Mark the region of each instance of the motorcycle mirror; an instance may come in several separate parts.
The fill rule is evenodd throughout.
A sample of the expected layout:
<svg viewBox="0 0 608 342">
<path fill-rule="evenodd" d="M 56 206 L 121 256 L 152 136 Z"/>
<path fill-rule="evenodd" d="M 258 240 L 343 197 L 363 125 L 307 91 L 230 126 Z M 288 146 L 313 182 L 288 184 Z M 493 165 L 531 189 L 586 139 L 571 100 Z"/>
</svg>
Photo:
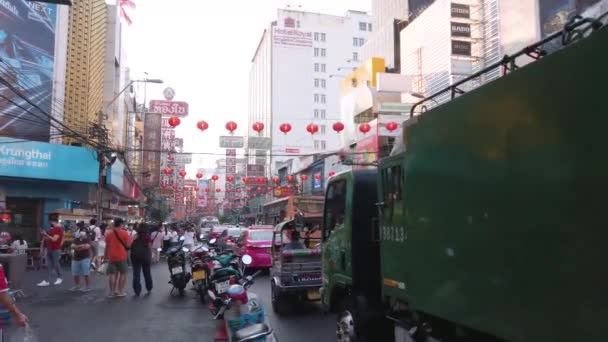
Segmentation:
<svg viewBox="0 0 608 342">
<path fill-rule="evenodd" d="M 157 251 L 160 252 L 162 251 L 162 248 L 157 248 Z"/>
<path fill-rule="evenodd" d="M 214 238 L 210 240 L 209 243 L 211 244 L 215 244 L 217 240 Z"/>
<path fill-rule="evenodd" d="M 205 235 L 204 234 L 200 234 L 199 237 L 200 239 L 204 239 L 205 237 Z"/>
<path fill-rule="evenodd" d="M 206 247 L 202 247 L 202 250 L 205 252 L 209 252 L 209 249 Z"/>
<path fill-rule="evenodd" d="M 250 265 L 251 264 L 253 260 L 251 256 L 247 254 L 246 254 L 241 257 L 241 259 L 242 263 L 246 265 Z"/>
<path fill-rule="evenodd" d="M 182 249 L 183 252 L 187 252 L 190 250 L 188 248 L 184 247 Z"/>
<path fill-rule="evenodd" d="M 183 237 L 182 235 L 179 239 L 180 241 L 184 241 L 185 239 L 184 235 Z"/>
</svg>

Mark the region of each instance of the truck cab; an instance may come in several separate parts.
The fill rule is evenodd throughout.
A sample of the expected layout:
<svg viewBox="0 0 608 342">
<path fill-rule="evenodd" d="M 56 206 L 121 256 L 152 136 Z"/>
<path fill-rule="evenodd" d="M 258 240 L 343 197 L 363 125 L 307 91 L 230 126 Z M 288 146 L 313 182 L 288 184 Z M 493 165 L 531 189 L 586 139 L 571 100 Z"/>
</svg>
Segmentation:
<svg viewBox="0 0 608 342">
<path fill-rule="evenodd" d="M 377 170 L 356 170 L 339 174 L 331 178 L 327 188 L 324 207 L 322 239 L 323 273 L 322 303 L 325 310 L 335 312 L 341 311 L 345 307 L 352 306 L 352 298 L 363 297 L 368 301 L 380 300 L 378 297 L 381 291 L 379 242 L 377 238 Z"/>
</svg>

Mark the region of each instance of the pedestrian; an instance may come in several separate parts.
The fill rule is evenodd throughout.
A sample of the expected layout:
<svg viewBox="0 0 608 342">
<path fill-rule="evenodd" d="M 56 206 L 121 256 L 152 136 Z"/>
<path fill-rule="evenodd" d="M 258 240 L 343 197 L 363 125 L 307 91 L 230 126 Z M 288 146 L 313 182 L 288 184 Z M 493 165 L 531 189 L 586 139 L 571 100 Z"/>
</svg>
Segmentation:
<svg viewBox="0 0 608 342">
<path fill-rule="evenodd" d="M 97 225 L 97 220 L 93 217 L 89 222 L 90 224 L 89 229 L 92 233 L 94 240 L 90 241 L 91 249 L 91 263 L 94 268 L 101 263 L 100 262 L 98 257 L 99 251 L 99 243 L 101 236 L 101 229 Z"/>
<path fill-rule="evenodd" d="M 13 301 L 9 295 L 8 290 L 9 292 L 8 282 L 2 265 L 0 263 L 0 305 L 12 315 L 13 319 L 17 326 L 25 327 L 28 322 L 28 318 L 20 310 Z M 2 336 L 3 336 L 1 320 L 0 321 L 0 341 L 2 341 Z"/>
<path fill-rule="evenodd" d="M 107 270 L 107 274 L 109 275 L 109 298 L 118 297 L 124 297 L 127 295 L 124 291 L 126 281 L 128 250 L 129 235 L 124 228 L 124 222 L 120 217 L 114 220 L 113 227 L 106 232 L 105 237 L 106 246 L 105 253 L 106 258 L 109 262 Z"/>
<path fill-rule="evenodd" d="M 162 244 L 164 240 L 164 233 L 162 228 L 161 227 L 157 227 L 157 229 L 151 234 L 152 244 L 152 260 L 155 264 L 156 263 L 160 261 L 160 252 L 159 250 L 162 246 Z"/>
<path fill-rule="evenodd" d="M 184 247 L 185 247 L 191 250 L 194 244 L 194 232 L 192 228 L 188 227 L 185 231 L 183 237 L 184 235 L 184 239 L 183 243 Z"/>
<path fill-rule="evenodd" d="M 72 263 L 72 272 L 74 279 L 74 285 L 69 291 L 81 291 L 80 280 L 80 276 L 84 277 L 85 285 L 83 292 L 87 292 L 91 290 L 90 277 L 91 259 L 92 251 L 90 238 L 85 227 L 83 229 L 76 231 L 71 247 L 73 252 Z"/>
<path fill-rule="evenodd" d="M 28 247 L 28 246 L 27 242 L 23 239 L 21 235 L 17 234 L 16 233 L 15 238 L 15 239 L 11 245 L 11 248 L 14 254 L 26 254 Z"/>
<path fill-rule="evenodd" d="M 163 251 L 161 252 L 165 253 L 169 249 L 171 242 L 171 232 L 167 225 L 164 225 L 163 230 L 164 230 L 163 233 Z"/>
<path fill-rule="evenodd" d="M 175 245 L 179 242 L 179 235 L 176 227 L 175 226 L 171 226 L 170 229 L 170 247 L 174 246 Z"/>
<path fill-rule="evenodd" d="M 147 292 L 146 295 L 149 295 L 153 287 L 151 272 L 152 253 L 151 250 L 152 242 L 149 230 L 147 224 L 143 223 L 138 225 L 135 237 L 131 244 L 131 250 L 130 255 L 133 268 L 133 288 L 135 296 L 139 296 L 142 290 L 140 277 L 143 270 L 144 279 Z"/>
<path fill-rule="evenodd" d="M 97 260 L 100 264 L 104 262 L 105 262 L 105 248 L 106 250 L 105 234 L 108 226 L 106 223 L 102 223 L 99 227 L 100 231 L 100 237 L 99 235 L 98 245 Z"/>
<path fill-rule="evenodd" d="M 63 244 L 64 233 L 63 229 L 59 223 L 58 215 L 51 215 L 49 221 L 52 227 L 47 231 L 41 230 L 42 237 L 43 235 L 41 250 L 46 247 L 46 253 L 48 274 L 48 278 L 37 284 L 39 286 L 49 286 L 54 272 L 57 278 L 53 284 L 58 285 L 62 284 L 61 274 L 59 261 Z"/>
</svg>

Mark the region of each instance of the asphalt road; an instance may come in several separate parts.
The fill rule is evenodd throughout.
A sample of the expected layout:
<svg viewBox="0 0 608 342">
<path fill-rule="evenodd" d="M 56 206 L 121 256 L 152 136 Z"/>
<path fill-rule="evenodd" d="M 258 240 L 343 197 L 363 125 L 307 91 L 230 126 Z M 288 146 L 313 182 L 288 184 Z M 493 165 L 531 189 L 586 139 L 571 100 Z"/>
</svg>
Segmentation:
<svg viewBox="0 0 608 342">
<path fill-rule="evenodd" d="M 28 298 L 19 300 L 18 304 L 30 319 L 31 325 L 40 342 L 64 342 L 69 341 L 114 342 L 159 341 L 165 342 L 182 341 L 213 341 L 213 333 L 216 322 L 212 320 L 208 310 L 197 299 L 193 291 L 189 291 L 186 297 L 180 299 L 177 295 L 169 296 L 168 271 L 165 264 L 160 264 L 153 267 L 154 291 L 149 297 L 144 296 L 137 298 L 132 296 L 131 281 L 130 274 L 128 280 L 128 297 L 120 299 L 106 299 L 106 276 L 94 275 L 94 290 L 88 293 L 73 293 L 67 290 L 73 285 L 68 268 L 64 270 L 64 281 L 63 285 L 40 288 L 33 285 L 42 279 L 47 271 L 28 271 L 22 287 Z M 283 317 L 276 317 L 271 309 L 269 277 L 263 274 L 249 290 L 259 295 L 266 309 L 272 326 L 276 331 L 281 342 L 335 341 L 335 316 L 323 316 L 315 303 L 306 305 Z"/>
</svg>

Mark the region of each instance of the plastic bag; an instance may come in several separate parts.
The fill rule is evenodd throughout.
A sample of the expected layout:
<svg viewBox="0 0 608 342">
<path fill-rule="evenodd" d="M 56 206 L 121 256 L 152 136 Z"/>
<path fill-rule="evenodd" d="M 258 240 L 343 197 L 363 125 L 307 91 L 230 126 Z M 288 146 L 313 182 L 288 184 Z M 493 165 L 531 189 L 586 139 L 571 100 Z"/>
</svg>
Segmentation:
<svg viewBox="0 0 608 342">
<path fill-rule="evenodd" d="M 39 342 L 33 330 L 29 324 L 24 327 L 10 326 L 4 329 L 4 334 L 2 342 Z"/>
</svg>

